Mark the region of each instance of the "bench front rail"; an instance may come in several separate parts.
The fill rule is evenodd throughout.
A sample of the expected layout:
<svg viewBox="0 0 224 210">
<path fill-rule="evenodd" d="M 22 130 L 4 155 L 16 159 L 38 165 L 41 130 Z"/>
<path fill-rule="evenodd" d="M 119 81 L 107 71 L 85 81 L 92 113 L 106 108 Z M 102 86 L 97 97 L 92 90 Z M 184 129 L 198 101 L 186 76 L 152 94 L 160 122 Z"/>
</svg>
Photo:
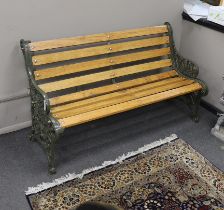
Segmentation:
<svg viewBox="0 0 224 210">
<path fill-rule="evenodd" d="M 197 79 L 199 71 L 198 67 L 190 61 L 185 59 L 177 52 L 173 39 L 172 29 L 169 23 L 165 23 L 165 25 L 160 26 L 91 35 L 38 42 L 33 42 L 21 40 L 21 48 L 24 55 L 27 73 L 29 78 L 32 113 L 32 131 L 31 140 L 39 142 L 43 147 L 47 153 L 50 173 L 55 173 L 55 144 L 57 140 L 64 131 L 64 129 L 98 119 L 127 111 L 162 101 L 181 96 L 192 111 L 192 116 L 195 121 L 198 121 L 198 110 L 201 97 L 206 95 L 208 91 L 207 87 L 203 81 Z"/>
</svg>

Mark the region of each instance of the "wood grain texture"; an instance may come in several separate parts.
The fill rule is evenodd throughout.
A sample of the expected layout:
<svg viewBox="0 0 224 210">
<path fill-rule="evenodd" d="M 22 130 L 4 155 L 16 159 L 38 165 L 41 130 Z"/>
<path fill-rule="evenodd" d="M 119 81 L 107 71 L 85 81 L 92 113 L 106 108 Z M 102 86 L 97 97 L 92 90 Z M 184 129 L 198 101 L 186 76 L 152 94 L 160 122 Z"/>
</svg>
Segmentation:
<svg viewBox="0 0 224 210">
<path fill-rule="evenodd" d="M 170 78 L 160 81 L 148 84 L 142 85 L 135 87 L 133 87 L 115 92 L 99 96 L 94 97 L 89 99 L 82 100 L 77 102 L 70 103 L 65 105 L 58 106 L 51 109 L 52 113 L 56 113 L 67 110 L 76 108 L 80 108 L 80 107 L 98 103 L 99 101 L 111 99 L 114 97 L 116 97 L 115 98 L 124 96 L 128 94 L 132 94 L 136 92 L 147 90 L 151 88 L 154 88 L 159 86 L 164 85 L 171 83 L 175 83 L 177 82 L 184 81 L 185 79 L 180 77 L 176 77 L 174 78 Z"/>
<path fill-rule="evenodd" d="M 92 97 L 96 97 L 96 96 L 121 90 L 146 84 L 148 83 L 155 82 L 160 80 L 169 78 L 177 76 L 177 72 L 174 70 L 166 72 L 148 76 L 141 78 L 130 80 L 127 81 L 105 86 L 79 92 L 69 94 L 60 96 L 58 97 L 51 98 L 50 101 L 51 106 L 59 105 L 67 102 L 71 102 L 81 100 Z"/>
<path fill-rule="evenodd" d="M 147 27 L 136 29 L 127 30 L 115 32 L 104 33 L 91 35 L 75 37 L 65 38 L 52 40 L 36 42 L 33 42 L 29 44 L 31 51 L 37 51 L 46 50 L 65 47 L 75 46 L 79 45 L 95 43 L 100 42 L 110 41 L 119 39 L 130 38 L 141 36 L 157 34 L 169 32 L 168 31 L 166 26 L 156 26 L 154 27 Z"/>
<path fill-rule="evenodd" d="M 193 83 L 194 81 L 190 80 L 186 80 L 182 78 L 172 78 L 174 79 L 169 79 L 158 82 L 145 85 L 135 88 L 129 89 L 122 91 L 109 94 L 86 100 L 70 104 L 53 109 L 52 108 L 52 113 L 55 118 L 60 119 L 95 110 L 116 104 L 122 103 L 128 101 L 147 96 L 161 92 L 184 86 L 188 85 Z"/>
<path fill-rule="evenodd" d="M 112 44 L 107 44 L 102 46 L 92 47 L 81 49 L 65 51 L 61 52 L 53 53 L 38 55 L 32 57 L 33 65 L 36 66 L 58 62 L 64 61 L 81 58 L 94 56 L 106 54 L 111 53 L 124 51 L 141 48 L 159 45 L 168 44 L 169 42 L 169 38 L 168 36 L 164 36 L 162 37 L 150 38 L 141 40 L 124 42 L 120 43 Z"/>
<path fill-rule="evenodd" d="M 114 105 L 100 109 L 80 114 L 70 117 L 62 119 L 59 119 L 59 123 L 60 123 L 62 127 L 66 128 L 80 124 L 98 119 L 112 115 L 134 109 L 158 102 L 169 99 L 179 96 L 184 95 L 188 93 L 197 91 L 202 89 L 201 85 L 197 83 L 195 83 L 182 87 L 178 88 L 152 95 L 140 98 L 126 102 Z"/>
<path fill-rule="evenodd" d="M 42 70 L 38 70 L 34 72 L 36 80 L 40 80 L 69 74 L 81 72 L 91 70 L 98 68 L 107 67 L 113 65 L 122 64 L 130 62 L 136 61 L 163 56 L 170 54 L 170 48 L 163 48 L 161 49 L 149 50 L 141 52 L 135 53 L 131 53 L 126 55 L 114 56 L 109 58 L 101 59 L 90 61 L 73 64 L 60 66 L 59 67 L 43 69 Z"/>
<path fill-rule="evenodd" d="M 135 65 L 127 67 L 117 69 L 98 73 L 92 74 L 64 80 L 39 85 L 40 88 L 46 93 L 69 88 L 86 84 L 88 84 L 101 81 L 115 78 L 138 73 L 148 71 L 154 70 L 160 68 L 169 67 L 173 64 L 172 63 L 170 59 L 166 59 L 158 61 L 137 65 Z"/>
</svg>

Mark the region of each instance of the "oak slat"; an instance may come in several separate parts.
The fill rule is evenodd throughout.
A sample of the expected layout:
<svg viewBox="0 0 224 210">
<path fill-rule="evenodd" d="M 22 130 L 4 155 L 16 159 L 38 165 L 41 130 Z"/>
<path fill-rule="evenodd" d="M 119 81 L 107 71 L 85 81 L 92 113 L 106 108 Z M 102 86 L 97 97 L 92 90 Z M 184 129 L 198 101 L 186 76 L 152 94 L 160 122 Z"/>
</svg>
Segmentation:
<svg viewBox="0 0 224 210">
<path fill-rule="evenodd" d="M 100 55 L 105 54 L 124 51 L 129 50 L 159 45 L 168 44 L 169 42 L 169 36 L 164 36 L 162 37 L 150 38 L 142 40 L 124 42 L 120 43 L 112 44 L 108 45 L 108 44 L 102 46 L 92 47 L 81 49 L 65 51 L 61 52 L 38 55 L 32 57 L 33 65 L 35 66 L 52 63 L 81 58 Z"/>
<path fill-rule="evenodd" d="M 150 50 L 142 52 L 134 53 L 129 54 L 120 56 L 116 56 L 109 58 L 101 59 L 90 61 L 79 63 L 61 66 L 53 68 L 49 68 L 35 71 L 34 73 L 35 75 L 35 79 L 38 80 L 46 79 L 69 74 L 91 70 L 98 68 L 106 67 L 108 66 L 120 64 L 152 58 L 163 56 L 170 54 L 170 48 L 161 48 L 163 49 Z"/>
<path fill-rule="evenodd" d="M 51 92 L 59 90 L 61 90 L 73 87 L 82 85 L 96 82 L 111 79 L 118 77 L 134 74 L 147 71 L 154 70 L 160 68 L 168 67 L 172 65 L 172 63 L 170 59 L 164 59 L 164 60 L 147 63 L 143 64 L 126 67 L 113 70 L 87 75 L 74 78 L 48 83 L 40 85 L 38 86 L 45 92 Z"/>
<path fill-rule="evenodd" d="M 84 113 L 70 117 L 61 119 L 59 119 L 59 124 L 60 122 L 61 126 L 65 128 L 73 126 L 87 122 L 105 117 L 130 110 L 148 105 L 179 96 L 187 94 L 191 92 L 197 91 L 202 89 L 201 85 L 199 83 L 195 83 L 193 84 L 178 88 L 167 91 L 152 95 L 137 99 L 122 103 L 114 105 L 100 109 Z"/>
<path fill-rule="evenodd" d="M 94 97 L 89 99 L 82 100 L 77 102 L 70 103 L 68 104 L 55 107 L 52 107 L 51 109 L 52 113 L 56 113 L 67 110 L 77 108 L 84 106 L 90 105 L 91 104 L 95 104 L 102 100 L 112 99 L 114 97 L 121 97 L 128 94 L 145 90 L 159 86 L 171 83 L 174 83 L 185 80 L 185 79 L 180 77 L 176 77 L 174 78 L 170 78 L 165 80 L 159 81 L 153 83 L 142 85 L 135 87 L 130 88 L 123 90 L 99 96 Z"/>
<path fill-rule="evenodd" d="M 136 29 L 126 30 L 122 31 L 105 33 L 90 35 L 74 37 L 58 39 L 45 41 L 35 42 L 33 42 L 29 44 L 31 51 L 37 51 L 46 50 L 65 47 L 75 46 L 84 44 L 88 44 L 100 42 L 116 40 L 118 39 L 131 38 L 141 36 L 157 34 L 164 33 L 168 32 L 167 27 L 168 26 L 158 26 L 154 27 L 147 27 Z"/>
<path fill-rule="evenodd" d="M 172 77 L 177 76 L 177 72 L 174 70 L 166 72 L 148 76 L 141 78 L 131 80 L 110 85 L 105 86 L 83 91 L 65 95 L 56 97 L 50 99 L 50 102 L 51 106 L 62 104 L 67 102 L 71 102 L 97 96 L 100 95 L 113 92 L 116 91 L 122 90 L 128 88 L 134 87 L 152 82 L 155 82 L 164 79 Z"/>
<path fill-rule="evenodd" d="M 139 88 L 134 88 L 123 91 L 110 94 L 104 95 L 95 99 L 93 98 L 89 100 L 83 101 L 76 103 L 72 104 L 68 104 L 71 106 L 69 106 L 57 107 L 62 109 L 53 110 L 52 108 L 52 113 L 55 118 L 60 119 L 68 117 L 98 109 L 121 103 L 154 94 L 172 89 L 188 85 L 194 83 L 194 81 L 181 78 L 174 78 L 176 79 L 171 79 L 167 80 L 138 87 Z"/>
</svg>

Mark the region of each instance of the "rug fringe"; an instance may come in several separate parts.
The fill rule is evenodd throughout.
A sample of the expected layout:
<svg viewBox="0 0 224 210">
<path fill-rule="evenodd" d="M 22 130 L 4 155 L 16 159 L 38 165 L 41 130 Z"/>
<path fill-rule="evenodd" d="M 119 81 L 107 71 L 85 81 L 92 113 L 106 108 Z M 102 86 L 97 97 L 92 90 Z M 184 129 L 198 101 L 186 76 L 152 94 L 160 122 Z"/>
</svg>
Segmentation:
<svg viewBox="0 0 224 210">
<path fill-rule="evenodd" d="M 72 173 L 71 175 L 70 173 L 60 178 L 56 179 L 52 182 L 39 184 L 38 186 L 34 187 L 29 187 L 27 191 L 24 193 L 27 195 L 29 195 L 37 193 L 59 185 L 68 181 L 75 179 L 82 179 L 84 175 L 88 174 L 95 171 L 105 168 L 105 167 L 119 163 L 120 163 L 126 159 L 130 158 L 131 157 L 145 152 L 149 150 L 160 146 L 164 144 L 170 143 L 170 142 L 175 140 L 178 138 L 176 134 L 172 134 L 171 136 L 164 138 L 166 139 L 161 139 L 150 144 L 148 144 L 138 149 L 137 151 L 129 152 L 128 153 L 118 157 L 116 160 L 112 161 L 106 161 L 100 166 L 94 167 L 87 169 L 83 170 L 82 173 L 78 174 Z"/>
</svg>

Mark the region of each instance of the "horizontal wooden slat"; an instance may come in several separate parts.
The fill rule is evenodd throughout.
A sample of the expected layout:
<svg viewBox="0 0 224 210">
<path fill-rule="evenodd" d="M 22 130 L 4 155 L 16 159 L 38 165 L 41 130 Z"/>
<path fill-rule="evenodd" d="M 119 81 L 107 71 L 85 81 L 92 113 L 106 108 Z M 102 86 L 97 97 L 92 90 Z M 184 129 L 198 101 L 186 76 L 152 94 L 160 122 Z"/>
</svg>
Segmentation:
<svg viewBox="0 0 224 210">
<path fill-rule="evenodd" d="M 56 97 L 50 99 L 50 103 L 52 106 L 62 104 L 67 102 L 71 102 L 87 98 L 117 91 L 122 90 L 128 88 L 134 87 L 145 84 L 158 81 L 164 79 L 176 76 L 177 72 L 174 70 L 166 72 L 148 76 L 141 78 L 131 80 L 110 85 L 105 86 L 83 91 Z"/>
<path fill-rule="evenodd" d="M 29 43 L 31 51 L 37 51 L 46 50 L 65 47 L 75 46 L 84 44 L 88 44 L 107 41 L 115 40 L 120 39 L 129 38 L 148 35 L 164 33 L 168 32 L 167 27 L 168 26 L 158 26 L 154 27 L 147 27 L 136 29 L 127 30 L 115 32 L 104 33 L 91 35 L 75 37 L 65 38 L 52 40 L 36 42 Z"/>
<path fill-rule="evenodd" d="M 96 82 L 110 79 L 123 76 L 139 73 L 160 68 L 168 67 L 172 65 L 172 63 L 170 59 L 164 59 L 164 60 L 147 63 L 143 64 L 126 67 L 108 71 L 93 74 L 64 80 L 48 83 L 40 85 L 39 86 L 43 91 L 47 92 L 51 92 L 59 90 L 61 90 L 73 87 L 82 85 Z"/>
<path fill-rule="evenodd" d="M 197 83 L 196 83 L 185 86 L 156 94 L 137 99 L 122 103 L 114 105 L 100 109 L 84 113 L 70 117 L 61 119 L 59 119 L 59 124 L 60 122 L 61 126 L 65 128 L 91 121 L 105 117 L 130 110 L 148 105 L 172 98 L 190 93 L 196 91 L 201 90 L 201 85 Z"/>
<path fill-rule="evenodd" d="M 116 104 L 135 99 L 147 96 L 154 94 L 172 89 L 179 87 L 185 86 L 193 83 L 194 81 L 181 78 L 175 78 L 171 79 L 165 80 L 159 82 L 153 83 L 135 88 L 130 89 L 105 95 L 95 98 L 90 99 L 59 107 L 55 109 L 52 109 L 53 116 L 58 119 L 64 118 L 87 112 Z"/>
<path fill-rule="evenodd" d="M 156 57 L 163 56 L 170 54 L 170 48 L 163 48 L 161 49 L 149 50 L 142 52 L 128 54 L 126 55 L 116 56 L 109 58 L 101 59 L 90 61 L 79 63 L 61 66 L 53 68 L 49 68 L 40 70 L 38 70 L 34 72 L 36 80 L 40 80 L 70 74 L 85 71 L 109 66 L 114 65 L 121 64 L 129 62 L 137 61 Z"/>
<path fill-rule="evenodd" d="M 87 99 L 80 101 L 71 103 L 64 105 L 59 106 L 51 108 L 51 112 L 53 113 L 57 113 L 63 111 L 89 105 L 93 103 L 94 104 L 95 104 L 102 100 L 112 99 L 114 97 L 121 97 L 130 93 L 130 94 L 132 93 L 141 91 L 167 84 L 172 83 L 174 83 L 185 80 L 184 78 L 178 77 L 174 77 L 176 78 L 171 78 L 156 82 L 139 86 L 111 93 L 100 96 L 92 97 L 94 98 Z"/>
<path fill-rule="evenodd" d="M 159 45 L 168 44 L 169 42 L 169 37 L 167 36 L 162 36 L 164 37 L 150 38 L 142 40 L 124 42 L 115 44 L 106 45 L 81 49 L 65 51 L 61 52 L 38 55 L 32 57 L 33 65 L 37 66 L 40 65 L 46 64 L 63 61 L 81 58 L 100 55 L 105 54 L 124 51 L 129 50 Z"/>
</svg>

